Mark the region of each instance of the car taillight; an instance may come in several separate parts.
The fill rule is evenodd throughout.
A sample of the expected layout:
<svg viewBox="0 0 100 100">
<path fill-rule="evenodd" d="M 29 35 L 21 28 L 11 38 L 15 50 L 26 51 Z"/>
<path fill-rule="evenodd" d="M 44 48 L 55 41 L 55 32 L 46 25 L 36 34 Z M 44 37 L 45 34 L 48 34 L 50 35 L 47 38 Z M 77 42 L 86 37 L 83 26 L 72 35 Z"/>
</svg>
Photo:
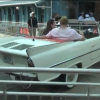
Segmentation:
<svg viewBox="0 0 100 100">
<path fill-rule="evenodd" d="M 29 57 L 27 58 L 28 64 L 28 66 L 31 67 L 35 67 L 33 62 L 31 58 Z"/>
</svg>

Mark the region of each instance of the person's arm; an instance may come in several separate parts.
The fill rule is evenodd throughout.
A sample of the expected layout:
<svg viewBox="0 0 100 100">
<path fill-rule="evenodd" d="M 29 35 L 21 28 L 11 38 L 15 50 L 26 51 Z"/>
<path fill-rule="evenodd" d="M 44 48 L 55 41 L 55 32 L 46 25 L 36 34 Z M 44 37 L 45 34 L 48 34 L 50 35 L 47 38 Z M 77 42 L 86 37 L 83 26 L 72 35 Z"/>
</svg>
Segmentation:
<svg viewBox="0 0 100 100">
<path fill-rule="evenodd" d="M 83 32 L 79 30 L 79 34 L 82 35 L 82 38 L 78 40 L 83 40 L 81 41 L 85 40 L 85 37 Z"/>
<path fill-rule="evenodd" d="M 36 25 L 37 29 L 38 27 L 38 22 L 36 18 L 37 27 Z"/>
<path fill-rule="evenodd" d="M 30 26 L 30 24 L 29 26 L 30 20 L 29 18 L 27 22 L 28 26 L 28 30 Z"/>
<path fill-rule="evenodd" d="M 45 35 L 41 36 L 38 36 L 35 38 L 40 39 L 51 39 L 53 37 L 49 36 L 51 37 L 48 37 Z"/>
<path fill-rule="evenodd" d="M 77 40 L 81 41 L 85 40 L 84 33 L 82 31 L 78 31 L 78 33 L 76 30 L 72 29 L 72 31 L 69 38 L 71 39 L 69 40 Z"/>
<path fill-rule="evenodd" d="M 82 34 L 81 33 L 82 37 L 82 38 L 78 40 L 83 41 L 85 40 L 85 36 Z"/>
<path fill-rule="evenodd" d="M 52 29 L 47 35 L 39 36 L 38 36 L 35 38 L 42 39 L 52 39 L 52 34 L 51 36 L 52 32 Z"/>
</svg>

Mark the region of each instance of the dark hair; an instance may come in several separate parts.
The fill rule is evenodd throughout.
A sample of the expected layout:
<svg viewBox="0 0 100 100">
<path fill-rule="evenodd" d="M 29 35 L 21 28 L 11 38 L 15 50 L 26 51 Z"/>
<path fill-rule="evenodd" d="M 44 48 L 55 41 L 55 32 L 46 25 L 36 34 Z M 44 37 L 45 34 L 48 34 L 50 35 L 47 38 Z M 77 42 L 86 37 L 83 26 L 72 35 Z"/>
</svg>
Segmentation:
<svg viewBox="0 0 100 100">
<path fill-rule="evenodd" d="M 49 31 L 53 30 L 52 29 L 51 24 L 55 23 L 54 22 L 54 19 L 50 19 L 47 23 L 46 29 L 44 30 L 43 35 L 45 35 L 49 33 Z"/>
</svg>

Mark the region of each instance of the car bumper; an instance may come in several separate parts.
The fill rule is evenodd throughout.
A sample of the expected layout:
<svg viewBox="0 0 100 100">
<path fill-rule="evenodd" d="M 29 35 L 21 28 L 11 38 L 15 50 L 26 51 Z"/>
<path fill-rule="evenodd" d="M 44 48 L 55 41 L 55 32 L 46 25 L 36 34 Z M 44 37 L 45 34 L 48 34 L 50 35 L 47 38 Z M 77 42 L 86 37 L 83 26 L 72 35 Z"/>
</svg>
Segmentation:
<svg viewBox="0 0 100 100">
<path fill-rule="evenodd" d="M 33 80 L 37 78 L 37 74 L 33 73 L 6 73 L 6 74 L 14 76 L 19 79 L 15 79 L 18 80 Z"/>
</svg>

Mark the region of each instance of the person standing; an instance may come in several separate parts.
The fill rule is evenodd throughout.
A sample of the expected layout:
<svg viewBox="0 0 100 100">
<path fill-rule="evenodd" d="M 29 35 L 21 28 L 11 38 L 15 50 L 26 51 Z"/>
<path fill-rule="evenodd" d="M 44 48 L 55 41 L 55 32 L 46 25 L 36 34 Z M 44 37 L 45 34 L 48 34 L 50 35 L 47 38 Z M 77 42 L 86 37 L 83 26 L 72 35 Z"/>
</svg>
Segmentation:
<svg viewBox="0 0 100 100">
<path fill-rule="evenodd" d="M 29 17 L 27 24 L 28 22 L 28 27 L 30 35 L 31 36 L 36 36 L 36 28 L 38 28 L 38 22 L 36 17 L 34 17 L 35 12 L 31 12 L 30 15 L 30 19 Z"/>
</svg>

